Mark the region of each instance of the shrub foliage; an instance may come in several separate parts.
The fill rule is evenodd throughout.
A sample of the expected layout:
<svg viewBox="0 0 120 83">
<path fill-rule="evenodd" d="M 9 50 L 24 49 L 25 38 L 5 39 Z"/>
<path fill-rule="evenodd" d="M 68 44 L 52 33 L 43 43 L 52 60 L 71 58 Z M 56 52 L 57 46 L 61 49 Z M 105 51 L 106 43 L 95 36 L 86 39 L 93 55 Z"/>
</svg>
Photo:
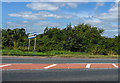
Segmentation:
<svg viewBox="0 0 120 83">
<path fill-rule="evenodd" d="M 52 50 L 61 51 L 66 51 L 79 52 L 83 52 L 92 54 L 109 55 L 107 54 L 112 55 L 119 54 L 119 40 L 120 36 L 116 36 L 113 38 L 108 38 L 100 35 L 103 34 L 104 30 L 102 29 L 96 28 L 98 27 L 93 27 L 89 25 L 85 24 L 81 24 L 73 27 L 70 26 L 72 25 L 68 25 L 64 28 L 62 29 L 55 27 L 57 28 L 50 28 L 46 27 L 43 34 L 41 34 L 37 35 L 37 41 L 36 50 L 37 52 L 54 51 Z M 2 49 L 18 50 L 27 51 L 28 45 L 28 34 L 26 34 L 26 32 L 24 28 L 19 29 L 17 28 L 12 30 L 10 29 L 2 29 Z M 34 39 L 31 39 L 31 45 L 30 50 L 33 51 L 34 47 Z"/>
</svg>

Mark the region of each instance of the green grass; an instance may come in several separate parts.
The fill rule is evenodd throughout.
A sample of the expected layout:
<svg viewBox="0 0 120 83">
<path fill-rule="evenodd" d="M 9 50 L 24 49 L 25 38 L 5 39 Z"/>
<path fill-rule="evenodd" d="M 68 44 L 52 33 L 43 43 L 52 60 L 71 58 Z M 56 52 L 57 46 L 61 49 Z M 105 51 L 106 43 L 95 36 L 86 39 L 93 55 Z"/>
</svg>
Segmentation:
<svg viewBox="0 0 120 83">
<path fill-rule="evenodd" d="M 26 52 L 28 51 L 24 52 L 19 50 L 2 50 L 2 55 L 15 56 L 44 56 L 48 54 L 41 52 Z"/>
<path fill-rule="evenodd" d="M 76 58 L 118 58 L 118 55 L 92 55 L 88 53 L 75 52 L 65 51 L 55 51 L 41 52 L 29 52 L 25 51 L 25 52 L 18 50 L 2 50 L 2 55 L 5 56 L 38 56 L 53 57 L 58 57 L 69 58 L 73 58 L 71 57 Z"/>
</svg>

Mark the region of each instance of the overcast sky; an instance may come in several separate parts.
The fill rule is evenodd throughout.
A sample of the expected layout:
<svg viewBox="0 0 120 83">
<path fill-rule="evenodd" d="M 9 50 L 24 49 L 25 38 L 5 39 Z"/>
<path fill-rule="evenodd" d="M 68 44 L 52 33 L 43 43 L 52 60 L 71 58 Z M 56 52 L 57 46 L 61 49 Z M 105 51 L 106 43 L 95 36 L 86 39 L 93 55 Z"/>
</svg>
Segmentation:
<svg viewBox="0 0 120 83">
<path fill-rule="evenodd" d="M 67 24 L 71 23 L 73 26 L 79 24 L 83 23 L 87 24 L 91 24 L 92 26 L 96 26 L 105 30 L 103 36 L 112 37 L 114 37 L 114 35 L 118 36 L 118 8 L 117 3 L 113 2 L 79 2 L 75 3 L 71 2 L 64 3 L 60 2 L 56 3 L 52 3 L 50 2 L 46 3 L 24 2 L 5 2 L 3 3 L 2 4 L 2 14 L 3 28 L 12 28 L 10 29 L 19 28 L 25 28 L 27 32 L 32 32 L 43 33 L 45 27 L 47 27 L 47 26 L 51 28 L 52 27 L 64 28 Z"/>
</svg>

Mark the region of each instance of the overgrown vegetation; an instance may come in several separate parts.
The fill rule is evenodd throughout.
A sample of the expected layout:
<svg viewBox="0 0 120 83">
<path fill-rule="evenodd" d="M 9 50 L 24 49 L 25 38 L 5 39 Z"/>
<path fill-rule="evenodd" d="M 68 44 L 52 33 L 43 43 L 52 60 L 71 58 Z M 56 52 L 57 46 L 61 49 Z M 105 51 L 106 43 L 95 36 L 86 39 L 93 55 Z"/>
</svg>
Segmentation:
<svg viewBox="0 0 120 83">
<path fill-rule="evenodd" d="M 37 35 L 37 41 L 36 54 L 34 53 L 33 55 L 48 55 L 46 54 L 47 52 L 50 56 L 52 51 L 62 54 L 63 51 L 63 54 L 70 52 L 72 52 L 69 54 L 76 53 L 85 53 L 91 55 L 119 55 L 119 42 L 120 36 L 116 36 L 115 38 L 109 38 L 101 36 L 102 33 L 103 35 L 104 30 L 100 29 L 96 28 L 98 27 L 93 27 L 89 25 L 85 24 L 81 24 L 73 27 L 71 27 L 71 23 L 70 25 L 67 25 L 67 27 L 63 29 L 55 28 L 50 28 L 46 27 L 43 34 L 41 34 Z M 27 35 L 25 29 L 22 28 L 20 29 L 17 28 L 12 30 L 10 29 L 3 29 L 2 32 L 2 49 L 12 50 L 20 50 L 22 51 L 17 51 L 15 52 L 21 55 L 30 55 L 28 54 L 32 55 L 32 52 L 34 49 L 34 39 L 31 39 L 31 45 L 30 50 L 31 52 L 27 52 L 28 44 L 28 33 Z M 8 53 L 12 54 L 14 52 L 5 52 L 5 50 L 3 50 L 3 54 Z M 50 53 L 48 53 L 49 51 Z M 24 54 L 21 54 L 22 53 Z"/>
</svg>

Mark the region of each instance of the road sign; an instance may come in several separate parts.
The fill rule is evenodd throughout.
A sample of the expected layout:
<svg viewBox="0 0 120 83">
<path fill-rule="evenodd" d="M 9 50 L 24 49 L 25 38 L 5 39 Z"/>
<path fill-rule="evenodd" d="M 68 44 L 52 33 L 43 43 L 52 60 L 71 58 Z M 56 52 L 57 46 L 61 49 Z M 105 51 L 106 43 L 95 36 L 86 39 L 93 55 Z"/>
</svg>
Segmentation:
<svg viewBox="0 0 120 83">
<path fill-rule="evenodd" d="M 34 33 L 30 33 L 28 36 L 28 39 L 35 38 L 36 38 L 36 32 L 32 32 Z"/>
<path fill-rule="evenodd" d="M 30 33 L 28 36 L 29 41 L 28 48 L 28 52 L 30 48 L 30 40 L 31 38 L 35 38 L 34 45 L 34 51 L 35 53 L 36 43 L 36 32 L 32 32 L 34 33 Z"/>
</svg>

